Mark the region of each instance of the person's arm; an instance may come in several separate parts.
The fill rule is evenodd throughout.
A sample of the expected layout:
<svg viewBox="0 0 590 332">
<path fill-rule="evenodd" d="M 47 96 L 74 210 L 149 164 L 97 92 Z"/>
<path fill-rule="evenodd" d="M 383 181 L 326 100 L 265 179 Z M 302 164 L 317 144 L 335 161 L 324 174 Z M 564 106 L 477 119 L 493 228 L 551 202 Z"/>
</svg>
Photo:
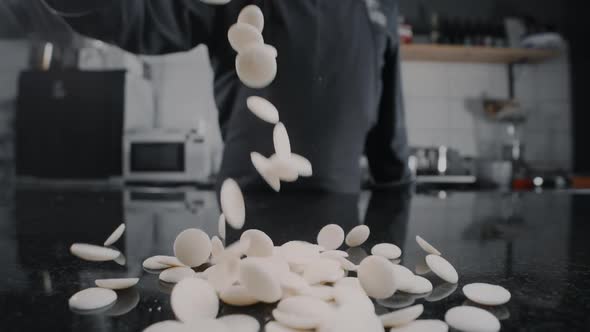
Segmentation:
<svg viewBox="0 0 590 332">
<path fill-rule="evenodd" d="M 81 34 L 116 45 L 130 52 L 140 54 L 162 54 L 189 50 L 201 43 L 207 43 L 213 32 L 215 7 L 207 5 L 197 0 L 42 0 L 57 14 L 63 17 L 72 28 Z"/>
<path fill-rule="evenodd" d="M 385 55 L 385 61 L 382 71 L 382 95 L 380 100 L 376 123 L 366 137 L 365 154 L 368 160 L 370 171 L 375 184 L 389 184 L 406 183 L 412 180 L 407 163 L 409 152 L 407 138 L 405 114 L 403 107 L 403 101 L 400 74 L 400 58 L 397 31 L 390 31 L 391 35 L 388 39 Z M 396 22 L 391 29 L 397 29 Z"/>
</svg>

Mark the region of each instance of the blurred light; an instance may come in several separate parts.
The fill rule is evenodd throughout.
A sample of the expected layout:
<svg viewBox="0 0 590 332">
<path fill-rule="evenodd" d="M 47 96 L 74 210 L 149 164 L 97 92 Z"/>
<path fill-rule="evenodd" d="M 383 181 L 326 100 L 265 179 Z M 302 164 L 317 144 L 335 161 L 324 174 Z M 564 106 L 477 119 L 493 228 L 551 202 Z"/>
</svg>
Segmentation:
<svg viewBox="0 0 590 332">
<path fill-rule="evenodd" d="M 539 177 L 535 177 L 533 180 L 533 184 L 537 187 L 541 187 L 542 186 L 544 182 L 543 178 Z"/>
<path fill-rule="evenodd" d="M 412 174 L 413 175 L 415 176 L 417 174 L 418 160 L 416 156 L 412 155 L 408 157 L 408 166 Z"/>
<path fill-rule="evenodd" d="M 438 152 L 438 160 L 437 169 L 440 175 L 446 173 L 448 167 L 447 162 L 447 150 L 448 150 L 446 146 L 440 146 Z"/>
<path fill-rule="evenodd" d="M 443 199 L 443 200 L 447 198 L 447 194 L 446 191 L 439 191 L 438 193 L 438 197 L 439 199 Z"/>
</svg>

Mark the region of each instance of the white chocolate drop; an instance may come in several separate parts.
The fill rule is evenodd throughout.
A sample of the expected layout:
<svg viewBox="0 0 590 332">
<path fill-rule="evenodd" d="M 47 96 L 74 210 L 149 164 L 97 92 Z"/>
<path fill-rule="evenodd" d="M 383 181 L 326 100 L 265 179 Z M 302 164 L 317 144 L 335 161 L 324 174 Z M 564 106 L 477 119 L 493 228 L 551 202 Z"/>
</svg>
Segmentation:
<svg viewBox="0 0 590 332">
<path fill-rule="evenodd" d="M 249 257 L 268 257 L 273 255 L 274 248 L 274 244 L 271 238 L 265 233 L 259 230 L 252 229 L 246 231 L 242 233 L 241 238 L 249 239 L 250 245 L 245 254 Z"/>
<path fill-rule="evenodd" d="M 279 192 L 281 187 L 280 179 L 275 170 L 271 161 L 259 153 L 257 152 L 252 152 L 250 155 L 253 166 L 263 179 L 275 192 Z"/>
<path fill-rule="evenodd" d="M 104 246 L 109 246 L 113 244 L 119 240 L 123 234 L 125 230 L 125 224 L 120 224 L 106 240 L 105 239 Z"/>
<path fill-rule="evenodd" d="M 115 290 L 119 290 L 129 288 L 135 286 L 139 282 L 139 278 L 114 278 L 112 279 L 99 279 L 95 280 L 96 286 L 103 288 Z"/>
<path fill-rule="evenodd" d="M 434 247 L 420 236 L 416 236 L 416 241 L 419 246 L 426 252 L 429 254 L 437 255 L 441 256 L 441 252 Z"/>
<path fill-rule="evenodd" d="M 93 310 L 101 308 L 108 306 L 116 301 L 117 295 L 114 291 L 110 289 L 102 288 L 94 287 L 96 288 L 89 288 L 82 290 L 71 296 L 68 302 L 69 306 L 74 309 L 81 310 Z"/>
<path fill-rule="evenodd" d="M 275 150 L 276 155 L 288 161 L 291 156 L 291 149 L 290 140 L 285 126 L 282 122 L 278 122 L 275 126 L 273 130 L 273 142 Z"/>
<path fill-rule="evenodd" d="M 330 224 L 323 227 L 318 234 L 317 239 L 317 243 L 321 246 L 328 250 L 333 250 L 337 249 L 341 246 L 344 241 L 345 235 L 343 229 L 338 225 L 334 224 Z"/>
<path fill-rule="evenodd" d="M 426 258 L 426 262 L 428 266 L 432 271 L 434 273 L 446 282 L 454 284 L 458 282 L 458 274 L 454 267 L 446 260 L 442 257 L 437 255 L 428 255 Z"/>
<path fill-rule="evenodd" d="M 254 26 L 261 34 L 264 28 L 264 18 L 263 14 L 261 10 L 258 6 L 254 5 L 247 5 L 239 13 L 237 21 L 243 23 L 249 24 Z"/>
<path fill-rule="evenodd" d="M 400 248 L 397 246 L 393 244 L 389 243 L 382 243 L 375 245 L 371 250 L 371 254 L 374 255 L 381 256 L 388 259 L 396 259 L 400 257 L 402 252 Z"/>
<path fill-rule="evenodd" d="M 479 308 L 468 306 L 458 306 L 447 311 L 445 315 L 445 321 L 453 328 L 461 331 L 480 332 L 496 332 L 500 330 L 500 323 L 498 319 L 488 311 Z"/>
<path fill-rule="evenodd" d="M 272 124 L 277 124 L 279 121 L 279 113 L 276 107 L 270 102 L 264 98 L 257 96 L 251 96 L 247 98 L 247 106 L 250 111 L 255 115 L 262 120 Z"/>
<path fill-rule="evenodd" d="M 384 327 L 390 327 L 401 326 L 407 324 L 415 320 L 423 313 L 424 309 L 423 304 L 419 304 L 406 308 L 402 309 L 379 316 Z"/>
<path fill-rule="evenodd" d="M 209 236 L 204 232 L 201 229 L 186 229 L 178 235 L 174 243 L 174 253 L 180 262 L 190 267 L 197 267 L 207 262 L 211 253 L 211 242 Z"/>
<path fill-rule="evenodd" d="M 78 243 L 74 243 L 70 248 L 70 252 L 74 255 L 82 259 L 89 261 L 108 261 L 116 259 L 121 253 L 116 250 L 104 247 L 88 244 Z"/>
<path fill-rule="evenodd" d="M 264 41 L 262 36 L 260 32 L 253 26 L 249 24 L 243 23 L 238 22 L 231 26 L 228 32 L 228 40 L 231 46 L 235 51 L 239 53 L 243 51 L 249 47 L 255 45 L 264 45 Z"/>
<path fill-rule="evenodd" d="M 357 247 L 361 245 L 369 238 L 370 234 L 370 230 L 368 226 L 364 225 L 359 225 L 355 227 L 347 234 L 345 241 L 347 246 L 352 247 Z"/>
<path fill-rule="evenodd" d="M 235 229 L 241 229 L 244 225 L 246 213 L 245 210 L 245 205 L 243 195 L 239 186 L 235 180 L 228 178 L 223 182 L 220 193 L 221 208 L 228 224 Z"/>
<path fill-rule="evenodd" d="M 183 322 L 188 323 L 205 318 L 216 318 L 219 308 L 219 302 L 215 291 L 209 283 L 198 278 L 187 278 L 176 284 L 172 291 L 170 299 L 171 306 L 177 318 Z"/>
<path fill-rule="evenodd" d="M 508 303 L 511 297 L 511 294 L 508 290 L 501 286 L 484 283 L 473 283 L 464 286 L 462 290 L 466 297 L 470 300 L 476 303 L 488 306 L 496 306 Z"/>
<path fill-rule="evenodd" d="M 271 84 L 277 75 L 277 61 L 272 52 L 269 52 L 265 45 L 252 45 L 241 52 L 240 52 L 236 58 L 236 70 L 238 77 L 243 84 L 250 88 L 257 89 L 263 88 Z"/>
<path fill-rule="evenodd" d="M 195 271 L 190 268 L 186 267 L 172 267 L 161 272 L 159 276 L 160 280 L 167 283 L 177 283 L 183 280 L 183 279 L 195 277 L 196 274 Z"/>
<path fill-rule="evenodd" d="M 357 272 L 358 278 L 363 288 L 369 296 L 378 299 L 384 299 L 393 295 L 397 288 L 397 281 L 394 275 L 393 265 L 386 259 L 380 256 L 369 256 L 362 261 Z"/>
</svg>

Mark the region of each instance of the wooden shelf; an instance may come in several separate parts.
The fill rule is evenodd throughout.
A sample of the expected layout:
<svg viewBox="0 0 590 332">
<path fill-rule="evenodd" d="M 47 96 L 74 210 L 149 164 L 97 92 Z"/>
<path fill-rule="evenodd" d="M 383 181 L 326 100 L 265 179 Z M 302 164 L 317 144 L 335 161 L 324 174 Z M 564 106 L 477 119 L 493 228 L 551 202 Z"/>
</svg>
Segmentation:
<svg viewBox="0 0 590 332">
<path fill-rule="evenodd" d="M 439 45 L 412 44 L 401 46 L 401 53 L 403 61 L 425 61 L 448 62 L 490 63 L 501 63 L 505 64 L 526 62 L 531 63 L 538 63 L 558 56 L 560 51 L 552 50 L 520 49 L 521 48 L 501 48 L 483 47 L 479 46 L 469 47 L 449 45 Z"/>
</svg>

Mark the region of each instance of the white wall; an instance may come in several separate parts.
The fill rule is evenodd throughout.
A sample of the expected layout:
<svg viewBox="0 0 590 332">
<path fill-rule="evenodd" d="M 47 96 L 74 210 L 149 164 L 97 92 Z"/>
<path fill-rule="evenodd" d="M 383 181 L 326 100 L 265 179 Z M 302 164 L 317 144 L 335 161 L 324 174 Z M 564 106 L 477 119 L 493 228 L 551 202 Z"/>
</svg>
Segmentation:
<svg viewBox="0 0 590 332">
<path fill-rule="evenodd" d="M 505 125 L 495 123 L 484 116 L 481 100 L 485 97 L 490 98 L 508 98 L 508 66 L 499 64 L 439 63 L 425 62 L 403 62 L 402 67 L 402 76 L 407 116 L 408 133 L 410 145 L 418 146 L 446 145 L 458 149 L 462 154 L 487 159 L 500 158 L 502 141 L 507 138 Z M 522 130 L 525 147 L 525 158 L 540 167 L 571 169 L 571 121 L 569 75 L 569 67 L 566 55 L 546 63 L 531 65 L 518 65 L 515 69 L 515 85 L 516 99 L 527 109 L 528 119 Z"/>
</svg>

